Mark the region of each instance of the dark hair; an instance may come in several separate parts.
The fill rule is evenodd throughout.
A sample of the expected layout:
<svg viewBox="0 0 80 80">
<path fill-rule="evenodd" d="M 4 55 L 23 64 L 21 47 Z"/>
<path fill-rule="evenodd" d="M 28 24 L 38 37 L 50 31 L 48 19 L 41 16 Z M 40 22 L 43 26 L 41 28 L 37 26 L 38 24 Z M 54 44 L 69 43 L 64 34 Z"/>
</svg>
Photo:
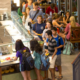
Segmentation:
<svg viewBox="0 0 80 80">
<path fill-rule="evenodd" d="M 15 48 L 16 52 L 24 48 L 25 47 L 23 43 L 19 38 L 17 41 L 16 39 Z"/>
<path fill-rule="evenodd" d="M 52 30 L 57 31 L 57 28 L 56 27 L 52 27 L 51 31 Z"/>
<path fill-rule="evenodd" d="M 49 30 L 45 32 L 48 34 L 46 35 L 51 35 L 52 37 L 52 32 L 53 31 Z"/>
<path fill-rule="evenodd" d="M 50 23 L 52 29 L 53 26 L 51 21 L 47 21 L 46 24 L 47 22 Z"/>
<path fill-rule="evenodd" d="M 53 2 L 50 6 L 52 9 L 55 8 L 55 4 Z"/>
<path fill-rule="evenodd" d="M 36 6 L 38 6 L 40 4 L 37 2 L 32 3 Z"/>
<path fill-rule="evenodd" d="M 33 39 L 30 41 L 30 48 L 31 50 L 39 53 L 40 55 L 41 53 L 39 52 L 42 52 L 42 48 L 38 42 L 37 40 Z"/>
</svg>

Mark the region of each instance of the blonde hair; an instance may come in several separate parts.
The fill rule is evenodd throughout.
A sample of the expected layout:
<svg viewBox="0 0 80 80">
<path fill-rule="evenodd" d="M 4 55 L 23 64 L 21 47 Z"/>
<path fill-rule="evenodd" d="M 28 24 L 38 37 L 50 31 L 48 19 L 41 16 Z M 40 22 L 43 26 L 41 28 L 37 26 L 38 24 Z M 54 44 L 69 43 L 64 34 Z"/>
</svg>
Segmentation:
<svg viewBox="0 0 80 80">
<path fill-rule="evenodd" d="M 70 20 L 71 27 L 76 27 L 76 23 L 75 18 L 76 17 L 72 16 L 71 15 Z"/>
</svg>

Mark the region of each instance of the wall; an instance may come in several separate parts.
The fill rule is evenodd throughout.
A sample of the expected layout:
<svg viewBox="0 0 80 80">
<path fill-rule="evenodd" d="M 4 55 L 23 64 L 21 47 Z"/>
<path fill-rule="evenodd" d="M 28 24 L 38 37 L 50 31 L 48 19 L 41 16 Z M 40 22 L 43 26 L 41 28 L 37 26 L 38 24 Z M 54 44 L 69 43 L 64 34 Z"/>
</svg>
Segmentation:
<svg viewBox="0 0 80 80">
<path fill-rule="evenodd" d="M 11 11 L 11 0 L 0 0 L 0 14 L 4 12 L 6 9 L 9 14 Z"/>
</svg>

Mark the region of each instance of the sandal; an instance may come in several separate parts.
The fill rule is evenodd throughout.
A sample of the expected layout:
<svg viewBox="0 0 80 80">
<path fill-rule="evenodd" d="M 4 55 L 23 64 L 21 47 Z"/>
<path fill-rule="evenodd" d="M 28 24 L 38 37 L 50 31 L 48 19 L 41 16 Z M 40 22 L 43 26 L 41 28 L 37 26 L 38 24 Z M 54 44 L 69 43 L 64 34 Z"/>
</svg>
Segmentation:
<svg viewBox="0 0 80 80">
<path fill-rule="evenodd" d="M 59 80 L 63 78 L 63 76 L 59 76 L 58 78 Z"/>
</svg>

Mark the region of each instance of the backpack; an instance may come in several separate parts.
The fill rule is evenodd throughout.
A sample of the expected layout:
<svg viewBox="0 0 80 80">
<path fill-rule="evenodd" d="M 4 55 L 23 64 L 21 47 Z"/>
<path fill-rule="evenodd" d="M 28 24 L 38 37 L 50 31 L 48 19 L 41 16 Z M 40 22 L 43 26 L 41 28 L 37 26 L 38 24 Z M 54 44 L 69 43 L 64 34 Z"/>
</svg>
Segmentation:
<svg viewBox="0 0 80 80">
<path fill-rule="evenodd" d="M 64 49 L 63 50 L 63 54 L 71 55 L 70 54 L 72 53 L 73 49 L 74 48 L 72 43 L 69 41 L 65 41 Z"/>
<path fill-rule="evenodd" d="M 50 65 L 48 56 L 45 56 L 44 52 L 41 56 L 41 70 L 44 71 L 48 70 Z"/>
<path fill-rule="evenodd" d="M 62 37 L 58 36 L 59 46 L 61 45 L 60 38 Z M 61 51 L 63 51 L 64 47 L 63 48 L 62 46 Z"/>
<path fill-rule="evenodd" d="M 22 54 L 22 60 L 21 64 L 25 65 L 27 69 L 28 70 L 32 70 L 34 67 L 34 61 L 30 53 L 28 48 L 24 49 L 26 50 L 22 50 L 18 51 Z"/>
</svg>

